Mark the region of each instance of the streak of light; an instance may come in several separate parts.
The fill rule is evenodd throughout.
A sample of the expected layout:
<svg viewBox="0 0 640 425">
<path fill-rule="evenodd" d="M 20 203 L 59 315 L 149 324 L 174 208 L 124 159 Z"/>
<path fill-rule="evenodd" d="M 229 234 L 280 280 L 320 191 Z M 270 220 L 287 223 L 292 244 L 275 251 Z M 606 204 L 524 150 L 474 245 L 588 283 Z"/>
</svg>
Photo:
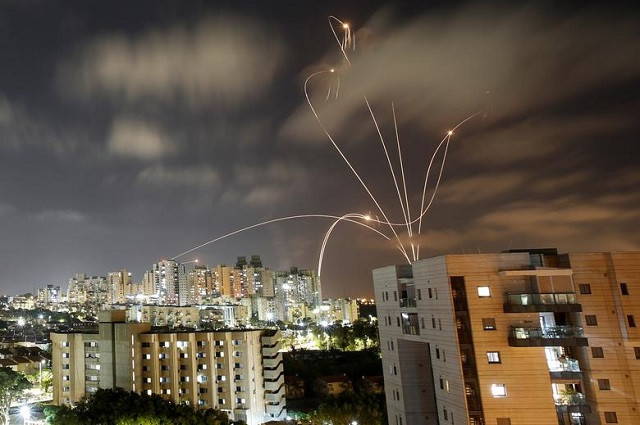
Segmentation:
<svg viewBox="0 0 640 425">
<path fill-rule="evenodd" d="M 389 221 L 384 211 L 375 197 L 347 158 L 337 144 L 323 123 L 315 109 L 310 99 L 308 92 L 308 82 L 315 76 L 328 72 L 329 71 L 323 70 L 322 71 L 318 71 L 312 74 L 305 80 L 304 87 L 304 91 L 307 102 L 317 122 L 331 143 L 356 177 L 381 213 L 385 220 Z M 402 244 L 398 235 L 393 226 L 389 226 L 400 244 Z M 408 262 L 411 262 L 403 246 L 403 254 Z"/>
<path fill-rule="evenodd" d="M 391 105 L 393 118 L 394 128 L 396 139 L 397 145 L 398 157 L 402 179 L 402 183 L 404 195 L 406 206 L 407 215 L 406 219 L 409 238 L 413 237 L 413 228 L 411 222 L 411 214 L 408 195 L 405 175 L 400 141 L 395 110 L 394 104 L 392 101 Z M 411 242 L 412 256 L 413 254 L 414 261 L 417 260 L 416 250 L 413 242 Z"/>
<path fill-rule="evenodd" d="M 375 127 L 377 133 L 382 145 L 393 180 L 393 181 L 398 197 L 403 215 L 409 235 L 411 235 L 411 231 L 408 222 L 407 214 L 402 197 L 394 168 L 393 167 L 384 139 L 379 127 L 377 120 L 366 95 L 364 95 L 364 99 Z"/>
<path fill-rule="evenodd" d="M 203 243 L 186 251 L 171 258 L 171 260 L 175 260 L 199 249 L 229 237 L 255 228 L 282 221 L 306 218 L 321 218 L 340 219 L 339 216 L 323 214 L 302 214 L 300 215 L 296 215 L 277 218 L 258 223 L 238 229 Z M 385 234 L 366 224 L 346 217 L 344 220 L 367 228 L 388 239 L 390 239 Z"/>
<path fill-rule="evenodd" d="M 318 277 L 320 277 L 322 268 L 324 254 L 328 240 L 333 230 L 340 221 L 345 220 L 351 218 L 358 218 L 362 219 L 366 221 L 370 221 L 371 219 L 370 215 L 365 215 L 357 213 L 348 213 L 336 219 L 329 228 L 325 234 L 321 247 L 318 262 Z M 385 239 L 390 240 L 390 238 L 384 234 L 380 233 Z M 401 247 L 396 246 L 400 251 L 402 253 Z"/>
</svg>

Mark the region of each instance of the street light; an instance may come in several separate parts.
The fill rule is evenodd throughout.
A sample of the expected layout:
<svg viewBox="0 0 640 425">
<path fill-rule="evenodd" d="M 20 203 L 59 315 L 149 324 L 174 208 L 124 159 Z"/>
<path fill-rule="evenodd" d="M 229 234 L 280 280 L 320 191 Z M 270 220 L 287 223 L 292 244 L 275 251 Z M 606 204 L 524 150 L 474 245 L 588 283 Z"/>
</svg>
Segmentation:
<svg viewBox="0 0 640 425">
<path fill-rule="evenodd" d="M 25 423 L 29 420 L 30 420 L 31 415 L 30 408 L 29 406 L 25 404 L 20 407 L 20 415 L 22 416 L 23 420 L 24 424 Z"/>
<path fill-rule="evenodd" d="M 39 383 L 40 389 L 42 392 L 42 367 L 44 363 L 45 365 L 45 361 L 44 359 L 39 362 Z"/>
</svg>

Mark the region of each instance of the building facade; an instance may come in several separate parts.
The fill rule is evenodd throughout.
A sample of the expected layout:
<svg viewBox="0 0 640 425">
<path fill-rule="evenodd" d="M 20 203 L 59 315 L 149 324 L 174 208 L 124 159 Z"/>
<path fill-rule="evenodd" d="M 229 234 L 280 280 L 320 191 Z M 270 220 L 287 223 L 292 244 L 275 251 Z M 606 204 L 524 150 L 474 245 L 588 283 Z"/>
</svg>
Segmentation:
<svg viewBox="0 0 640 425">
<path fill-rule="evenodd" d="M 187 278 L 185 266 L 178 261 L 170 260 L 163 260 L 153 264 L 151 272 L 153 282 L 153 286 L 157 295 L 158 303 L 162 304 L 177 305 L 183 306 L 189 304 L 189 293 L 187 285 Z"/>
<path fill-rule="evenodd" d="M 389 424 L 395 425 L 446 424 L 462 423 L 477 424 L 595 425 L 613 423 L 640 424 L 640 338 L 635 325 L 640 312 L 640 253 L 595 253 L 558 255 L 556 249 L 513 251 L 497 254 L 449 255 L 417 261 L 411 265 L 386 267 L 373 271 Z"/>
<path fill-rule="evenodd" d="M 53 403 L 58 404 L 72 404 L 99 388 L 119 387 L 144 394 L 157 394 L 176 403 L 182 402 L 201 408 L 216 408 L 225 412 L 234 420 L 243 420 L 249 425 L 255 425 L 286 417 L 282 355 L 279 351 L 280 332 L 265 330 L 244 330 L 177 332 L 162 332 L 152 331 L 149 323 L 127 323 L 123 311 L 101 312 L 98 333 L 52 333 Z"/>
</svg>

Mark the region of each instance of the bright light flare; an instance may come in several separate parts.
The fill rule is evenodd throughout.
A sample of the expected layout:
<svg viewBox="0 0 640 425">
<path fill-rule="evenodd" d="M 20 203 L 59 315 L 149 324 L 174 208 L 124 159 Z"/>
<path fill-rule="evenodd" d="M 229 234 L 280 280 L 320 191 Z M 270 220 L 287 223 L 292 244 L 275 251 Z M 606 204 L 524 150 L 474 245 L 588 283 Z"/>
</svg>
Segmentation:
<svg viewBox="0 0 640 425">
<path fill-rule="evenodd" d="M 349 29 L 349 24 L 347 23 L 343 23 L 342 28 L 346 30 L 347 29 Z"/>
<path fill-rule="evenodd" d="M 31 414 L 30 407 L 27 405 L 22 405 L 20 408 L 20 414 L 25 420 L 29 420 L 31 416 Z"/>
<path fill-rule="evenodd" d="M 453 135 L 453 131 L 451 130 L 450 130 L 446 133 L 450 136 Z"/>
</svg>

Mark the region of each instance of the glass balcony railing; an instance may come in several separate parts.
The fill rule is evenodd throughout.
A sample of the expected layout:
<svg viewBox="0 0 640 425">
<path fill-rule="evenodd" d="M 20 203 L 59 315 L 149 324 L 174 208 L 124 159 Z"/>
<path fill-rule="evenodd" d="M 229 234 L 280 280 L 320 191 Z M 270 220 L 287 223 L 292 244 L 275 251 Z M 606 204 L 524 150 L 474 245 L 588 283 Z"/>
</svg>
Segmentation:
<svg viewBox="0 0 640 425">
<path fill-rule="evenodd" d="M 583 331 L 582 327 L 574 326 L 549 326 L 551 327 L 539 328 L 512 327 L 511 336 L 516 339 L 535 339 L 568 338 L 583 338 Z"/>
<path fill-rule="evenodd" d="M 567 358 L 566 359 L 562 359 L 550 361 L 547 361 L 549 370 L 551 372 L 581 372 L 578 360 Z"/>
<path fill-rule="evenodd" d="M 400 307 L 416 307 L 417 305 L 417 300 L 414 298 L 400 298 L 399 303 Z"/>
<path fill-rule="evenodd" d="M 556 405 L 563 406 L 568 406 L 585 405 L 587 404 L 586 397 L 581 393 L 571 393 L 567 394 L 554 394 L 554 401 Z"/>
<path fill-rule="evenodd" d="M 577 312 L 582 311 L 581 305 L 578 301 L 575 293 L 528 293 L 514 294 L 506 293 L 504 303 L 504 311 L 513 313 L 528 312 Z"/>
<path fill-rule="evenodd" d="M 510 346 L 519 347 L 540 347 L 563 346 L 571 347 L 588 346 L 588 340 L 583 335 L 583 331 L 581 327 L 573 326 L 554 326 L 542 328 L 512 327 L 508 339 Z"/>
<path fill-rule="evenodd" d="M 505 304 L 510 305 L 522 306 L 527 305 L 557 305 L 578 304 L 577 298 L 575 293 L 537 293 L 511 294 L 507 293 L 505 296 Z"/>
</svg>

